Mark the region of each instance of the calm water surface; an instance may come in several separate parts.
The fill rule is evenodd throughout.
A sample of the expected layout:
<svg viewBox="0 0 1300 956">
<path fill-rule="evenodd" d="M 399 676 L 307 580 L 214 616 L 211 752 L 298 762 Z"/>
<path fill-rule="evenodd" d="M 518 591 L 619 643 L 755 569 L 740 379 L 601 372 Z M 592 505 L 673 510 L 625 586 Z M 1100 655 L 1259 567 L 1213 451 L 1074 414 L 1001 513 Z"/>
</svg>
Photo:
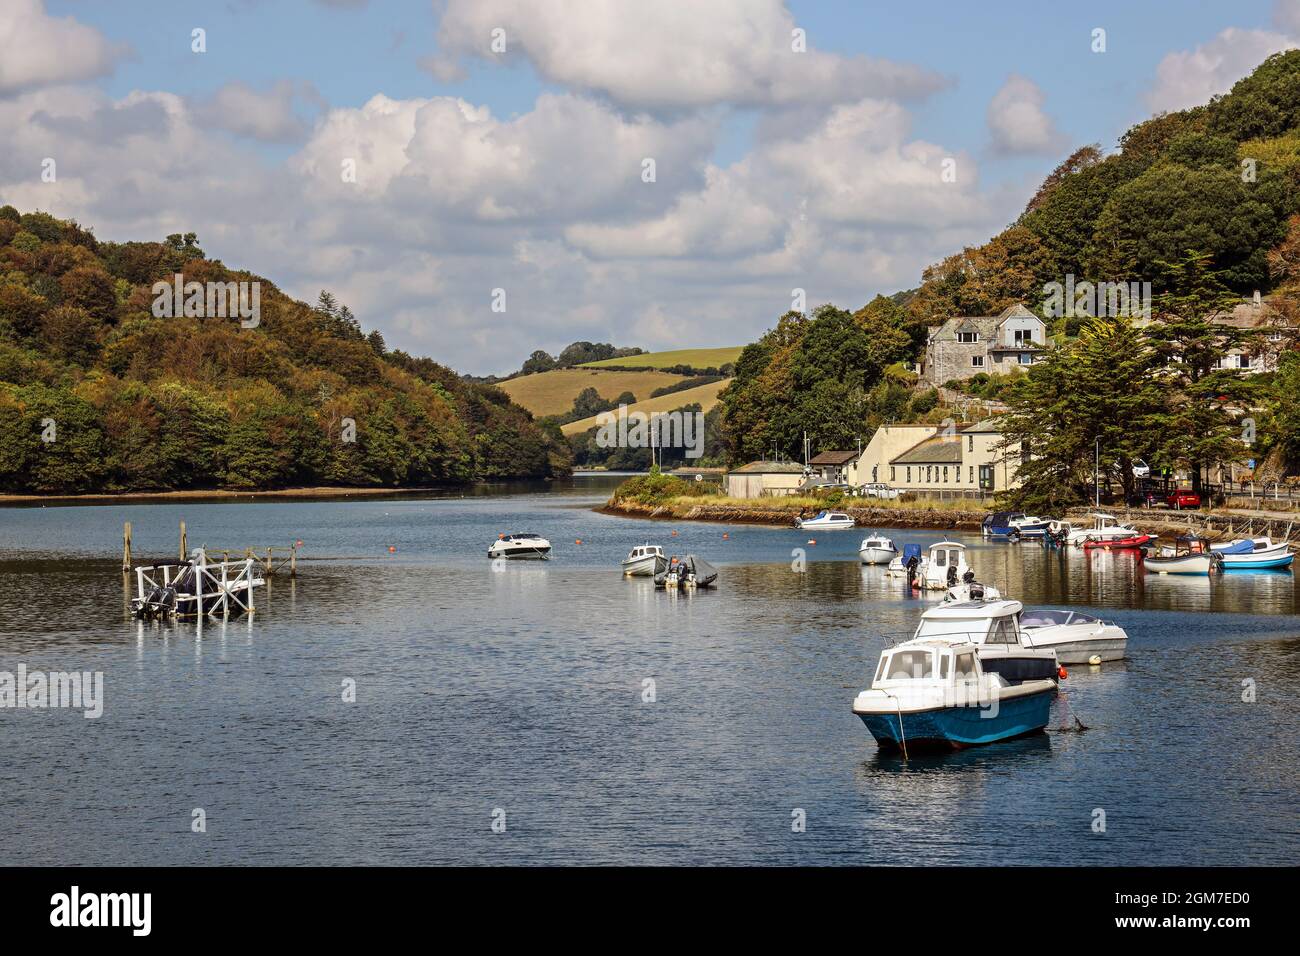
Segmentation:
<svg viewBox="0 0 1300 956">
<path fill-rule="evenodd" d="M 0 669 L 103 671 L 105 715 L 88 721 L 77 711 L 0 710 L 0 863 L 101 864 L 635 863 L 808 864 L 1292 864 L 1300 848 L 1296 716 L 1300 692 L 1300 602 L 1292 574 L 1242 573 L 1211 580 L 1145 577 L 1127 554 L 1054 553 L 962 535 L 980 578 L 1029 604 L 1100 609 L 1130 632 L 1128 662 L 1072 669 L 1064 691 L 1089 728 L 907 762 L 881 754 L 850 708 L 887 640 L 909 632 L 934 598 L 919 599 L 855 559 L 861 532 L 807 534 L 787 529 L 631 520 L 592 513 L 611 479 L 581 479 L 550 487 L 481 489 L 477 496 L 392 500 L 152 504 L 0 509 Z M 191 546 L 239 549 L 304 541 L 298 580 L 274 579 L 253 619 L 220 624 L 142 624 L 127 619 L 120 563 L 122 521 L 132 520 L 137 560 L 174 559 L 179 520 L 186 520 Z M 688 595 L 656 593 L 648 580 L 621 580 L 618 561 L 645 540 L 707 557 L 722 569 L 718 590 Z M 483 552 L 499 531 L 538 531 L 554 543 L 554 560 L 492 569 Z M 894 540 L 928 544 L 941 534 L 897 531 Z M 206 811 L 207 833 L 191 833 L 192 809 Z M 790 570 L 795 547 L 807 551 L 807 573 Z M 806 811 L 807 832 L 791 833 L 793 809 Z M 506 811 L 506 833 L 491 831 L 494 809 Z M 341 700 L 346 678 L 356 680 L 357 703 Z M 1255 702 L 1242 702 L 1244 679 L 1255 681 Z M 1095 809 L 1105 810 L 1106 832 L 1093 832 Z M 642 702 L 645 680 L 653 679 L 656 701 Z M 1059 702 L 1052 726 L 1068 722 Z"/>
</svg>

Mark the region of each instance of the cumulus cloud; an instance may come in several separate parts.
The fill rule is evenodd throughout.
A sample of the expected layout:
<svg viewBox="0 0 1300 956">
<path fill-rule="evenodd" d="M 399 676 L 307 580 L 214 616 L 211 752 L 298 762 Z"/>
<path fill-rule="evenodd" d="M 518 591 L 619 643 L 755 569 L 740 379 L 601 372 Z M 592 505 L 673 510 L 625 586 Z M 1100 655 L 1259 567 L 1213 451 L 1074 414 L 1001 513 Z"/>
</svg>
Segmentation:
<svg viewBox="0 0 1300 956">
<path fill-rule="evenodd" d="M 319 97 L 310 86 L 300 86 L 289 80 L 281 80 L 265 91 L 259 91 L 237 81 L 224 85 L 209 97 L 198 99 L 194 105 L 198 122 L 267 143 L 290 143 L 304 140 L 309 125 L 295 110 L 295 101 L 300 98 L 316 101 Z"/>
<path fill-rule="evenodd" d="M 947 85 L 944 77 L 916 66 L 870 56 L 845 56 L 817 51 L 814 38 L 804 38 L 804 51 L 796 52 L 794 32 L 800 28 L 781 0 L 663 0 L 642 4 L 616 0 L 549 0 L 543 4 L 512 0 L 447 0 L 438 30 L 439 53 L 422 64 L 441 79 L 457 77 L 456 58 L 477 56 L 488 60 L 526 58 L 544 78 L 573 89 L 600 94 L 629 109 L 691 108 L 723 103 L 744 106 L 825 105 L 875 96 L 906 99 L 926 96 Z M 494 30 L 505 42 L 504 54 L 493 51 Z"/>
<path fill-rule="evenodd" d="M 1061 149 L 1065 139 L 1043 108 L 1045 97 L 1041 89 L 1031 80 L 1021 75 L 1012 74 L 989 103 L 987 121 L 995 151 L 1010 154 L 1035 153 L 1055 153 Z"/>
<path fill-rule="evenodd" d="M 1279 33 L 1269 31 L 1227 28 L 1214 38 L 1190 51 L 1180 51 L 1167 54 L 1157 66 L 1155 84 L 1146 97 L 1148 105 L 1153 111 L 1175 111 L 1203 104 L 1213 96 L 1228 92 L 1235 83 L 1248 74 L 1270 55 L 1296 46 L 1292 39 Z M 1278 9 L 1288 17 L 1292 11 L 1287 4 Z"/>
<path fill-rule="evenodd" d="M 42 86 L 91 79 L 109 73 L 126 51 L 122 46 L 110 43 L 100 32 L 69 17 L 57 18 L 47 14 L 42 0 L 5 0 L 0 9 L 0 96 Z"/>
</svg>

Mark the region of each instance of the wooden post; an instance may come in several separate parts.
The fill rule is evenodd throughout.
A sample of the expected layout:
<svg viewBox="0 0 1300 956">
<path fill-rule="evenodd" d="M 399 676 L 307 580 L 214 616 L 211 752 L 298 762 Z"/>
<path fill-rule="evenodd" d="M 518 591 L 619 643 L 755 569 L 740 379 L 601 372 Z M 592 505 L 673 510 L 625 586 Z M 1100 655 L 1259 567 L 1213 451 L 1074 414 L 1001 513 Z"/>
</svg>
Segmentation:
<svg viewBox="0 0 1300 956">
<path fill-rule="evenodd" d="M 272 548 L 268 546 L 267 550 L 267 554 L 265 576 L 270 577 L 273 573 L 273 563 Z"/>
<path fill-rule="evenodd" d="M 124 523 L 124 547 L 122 568 L 123 572 L 130 572 L 132 565 L 132 528 L 130 520 Z"/>
<path fill-rule="evenodd" d="M 291 578 L 296 577 L 296 562 L 297 544 L 291 546 L 290 567 L 290 574 Z"/>
<path fill-rule="evenodd" d="M 179 549 L 179 559 L 181 563 L 184 563 L 187 557 L 187 534 L 185 520 L 180 520 Z"/>
</svg>

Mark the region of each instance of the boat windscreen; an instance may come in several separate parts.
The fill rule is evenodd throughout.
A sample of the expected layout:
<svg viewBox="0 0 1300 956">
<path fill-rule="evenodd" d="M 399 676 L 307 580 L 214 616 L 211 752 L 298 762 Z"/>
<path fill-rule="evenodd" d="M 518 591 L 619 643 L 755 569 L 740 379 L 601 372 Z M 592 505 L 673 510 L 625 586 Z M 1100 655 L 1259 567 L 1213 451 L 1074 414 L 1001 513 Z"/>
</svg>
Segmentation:
<svg viewBox="0 0 1300 956">
<path fill-rule="evenodd" d="M 1045 627 L 1065 624 L 1071 620 L 1072 612 L 1057 610 L 1034 610 L 1023 612 L 1021 619 L 1021 626 L 1027 628 Z"/>
</svg>

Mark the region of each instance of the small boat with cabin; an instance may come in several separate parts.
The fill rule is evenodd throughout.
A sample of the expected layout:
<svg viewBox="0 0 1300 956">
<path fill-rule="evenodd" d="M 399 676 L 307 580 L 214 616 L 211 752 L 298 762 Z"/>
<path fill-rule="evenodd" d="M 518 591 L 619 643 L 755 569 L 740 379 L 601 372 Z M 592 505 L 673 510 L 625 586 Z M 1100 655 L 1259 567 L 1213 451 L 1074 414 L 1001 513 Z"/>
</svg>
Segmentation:
<svg viewBox="0 0 1300 956">
<path fill-rule="evenodd" d="M 1057 681 L 1049 677 L 1011 682 L 1001 673 L 990 670 L 978 646 L 959 637 L 919 637 L 883 651 L 870 687 L 854 697 L 853 710 L 883 749 L 936 748 L 954 749 L 997 742 L 1043 731 L 1049 721 L 1051 701 L 1057 690 Z"/>
<path fill-rule="evenodd" d="M 796 528 L 807 530 L 846 530 L 855 527 L 855 520 L 844 512 L 824 510 L 810 518 L 797 517 L 793 523 Z"/>
<path fill-rule="evenodd" d="M 635 546 L 621 564 L 624 576 L 652 576 L 665 568 L 667 563 L 662 547 L 656 545 L 652 545 L 647 542 L 641 546 Z"/>
<path fill-rule="evenodd" d="M 985 670 L 999 673 L 1010 683 L 1038 679 L 1056 679 L 1059 674 L 1058 662 L 1053 649 L 1035 647 L 1020 626 L 1020 616 L 1024 609 L 1020 601 L 999 599 L 962 602 L 944 602 L 924 612 L 912 639 L 943 638 L 966 641 L 978 646 Z"/>
<path fill-rule="evenodd" d="M 1041 539 L 1052 523 L 1052 519 L 1043 518 L 1035 516 L 1020 515 L 1011 519 L 1009 523 L 1011 531 L 1010 536 L 1021 539 Z"/>
<path fill-rule="evenodd" d="M 981 524 L 981 531 L 984 537 L 1012 538 L 1015 532 L 1012 522 L 1025 517 L 1022 512 L 1002 511 L 1004 512 L 992 512 L 986 515 Z"/>
<path fill-rule="evenodd" d="M 966 574 L 971 571 L 966 559 L 966 547 L 962 544 L 945 540 L 930 546 L 924 572 L 919 579 L 923 589 L 945 591 L 965 580 Z"/>
<path fill-rule="evenodd" d="M 878 535 L 873 535 L 864 539 L 860 545 L 859 552 L 861 563 L 867 565 L 888 565 L 900 553 L 890 538 Z"/>
<path fill-rule="evenodd" d="M 1146 571 L 1153 573 L 1206 575 L 1219 568 L 1223 559 L 1221 554 L 1212 550 L 1204 539 L 1194 535 L 1186 535 L 1177 537 L 1173 546 L 1147 549 L 1143 552 L 1143 564 Z"/>
<path fill-rule="evenodd" d="M 517 559 L 548 560 L 552 547 L 548 540 L 534 533 L 512 533 L 500 535 L 498 540 L 491 545 L 487 551 L 489 558 L 519 560 Z"/>
</svg>

